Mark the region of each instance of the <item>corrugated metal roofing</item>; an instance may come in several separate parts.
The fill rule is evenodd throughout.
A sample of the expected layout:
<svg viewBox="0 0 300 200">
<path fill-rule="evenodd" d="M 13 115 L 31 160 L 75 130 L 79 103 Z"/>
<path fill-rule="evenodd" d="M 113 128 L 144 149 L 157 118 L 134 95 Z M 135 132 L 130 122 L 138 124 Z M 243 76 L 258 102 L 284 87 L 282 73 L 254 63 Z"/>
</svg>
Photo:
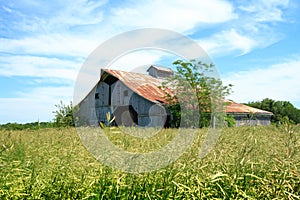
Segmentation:
<svg viewBox="0 0 300 200">
<path fill-rule="evenodd" d="M 148 70 L 152 67 L 160 71 L 168 72 L 169 73 L 173 74 L 173 70 L 169 68 L 166 68 L 157 66 L 151 65 L 149 69 L 146 71 L 150 71 Z"/>
<path fill-rule="evenodd" d="M 117 70 L 105 69 L 101 69 L 104 71 L 113 76 L 117 78 L 133 91 L 139 95 L 149 100 L 150 101 L 158 103 L 159 102 L 167 103 L 167 102 L 164 97 L 165 95 L 164 91 L 161 89 L 159 87 L 164 80 L 162 79 L 158 79 L 146 74 L 130 72 L 121 71 Z"/>
<path fill-rule="evenodd" d="M 272 113 L 267 111 L 255 108 L 245 105 L 241 104 L 231 101 L 227 100 L 226 103 L 227 103 L 226 108 L 226 113 L 238 113 L 253 114 L 257 114 L 272 115 Z"/>
<path fill-rule="evenodd" d="M 134 92 L 148 100 L 155 103 L 160 102 L 167 103 L 164 97 L 165 95 L 164 91 L 161 89 L 159 87 L 164 80 L 165 79 L 158 79 L 146 74 L 130 72 L 108 69 L 102 69 L 102 73 L 105 72 L 115 77 L 121 81 Z M 234 113 L 253 114 L 257 114 L 272 115 L 272 113 L 270 112 L 237 103 L 232 101 L 226 100 L 227 105 L 226 106 L 226 113 Z"/>
</svg>

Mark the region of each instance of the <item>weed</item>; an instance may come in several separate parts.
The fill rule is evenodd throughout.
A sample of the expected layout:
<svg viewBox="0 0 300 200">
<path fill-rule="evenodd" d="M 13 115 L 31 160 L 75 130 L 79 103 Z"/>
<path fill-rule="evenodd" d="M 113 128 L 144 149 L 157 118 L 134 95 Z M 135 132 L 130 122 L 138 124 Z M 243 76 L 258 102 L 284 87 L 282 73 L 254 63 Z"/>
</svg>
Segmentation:
<svg viewBox="0 0 300 200">
<path fill-rule="evenodd" d="M 300 199 L 300 159 L 299 144 L 300 126 L 289 125 L 286 129 L 274 126 L 266 127 L 249 127 L 225 128 L 215 148 L 205 157 L 200 159 L 197 153 L 204 139 L 207 129 L 199 129 L 193 146 L 171 165 L 153 172 L 140 174 L 129 174 L 103 165 L 95 160 L 83 146 L 74 128 L 64 128 L 58 129 L 54 128 L 34 130 L 12 131 L 0 130 L 0 199 L 218 199 Z M 177 129 L 163 129 L 156 135 L 150 138 L 136 138 L 131 135 L 122 134 L 120 129 L 106 132 L 110 140 L 124 150 L 134 152 L 149 152 L 160 148 L 169 142 L 176 135 Z M 128 132 L 136 132 L 135 128 L 128 128 Z M 155 131 L 152 129 L 144 129 L 143 131 Z"/>
</svg>

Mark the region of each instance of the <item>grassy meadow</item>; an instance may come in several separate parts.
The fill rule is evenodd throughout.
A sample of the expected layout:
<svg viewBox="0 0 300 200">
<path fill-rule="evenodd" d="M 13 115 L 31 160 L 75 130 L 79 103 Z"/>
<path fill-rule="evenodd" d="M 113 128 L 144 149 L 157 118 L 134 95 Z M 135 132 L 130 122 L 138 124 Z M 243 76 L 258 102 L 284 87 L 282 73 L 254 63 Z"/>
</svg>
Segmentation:
<svg viewBox="0 0 300 200">
<path fill-rule="evenodd" d="M 97 161 L 85 148 L 82 144 L 75 128 L 45 128 L 37 130 L 24 130 L 20 131 L 0 130 L 0 199 L 246 199 L 300 199 L 300 126 L 285 126 L 224 128 L 216 146 L 206 157 L 200 159 L 198 154 L 206 133 L 208 129 L 200 129 L 197 133 L 193 144 L 179 159 L 169 166 L 152 172 L 136 174 L 123 172 L 117 169 L 105 166 Z M 142 152 L 153 151 L 167 144 L 176 134 L 176 129 L 166 129 L 150 139 L 135 138 L 117 131 L 107 131 L 107 136 L 114 144 L 127 151 L 136 152 Z"/>
</svg>

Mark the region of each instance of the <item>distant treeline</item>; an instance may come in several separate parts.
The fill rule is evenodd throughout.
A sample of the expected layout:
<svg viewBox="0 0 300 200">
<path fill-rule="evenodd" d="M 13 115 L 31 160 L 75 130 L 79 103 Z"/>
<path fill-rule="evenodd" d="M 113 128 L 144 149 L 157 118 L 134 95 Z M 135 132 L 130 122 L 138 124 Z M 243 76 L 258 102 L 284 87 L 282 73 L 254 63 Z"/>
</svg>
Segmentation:
<svg viewBox="0 0 300 200">
<path fill-rule="evenodd" d="M 54 122 L 34 122 L 30 123 L 21 124 L 17 123 L 12 123 L 0 124 L 0 129 L 11 130 L 26 130 L 24 129 L 36 130 L 42 128 L 49 128 L 56 127 Z"/>
<path fill-rule="evenodd" d="M 73 117 L 73 109 L 72 102 L 69 103 L 71 104 L 64 104 L 61 100 L 60 103 L 56 105 L 55 104 L 56 110 L 51 113 L 54 113 L 54 121 L 46 122 L 35 122 L 22 124 L 16 123 L 12 123 L 0 124 L 0 131 L 1 129 L 10 130 L 24 130 L 26 129 L 35 130 L 43 128 L 62 127 L 71 127 L 75 126 L 75 125 Z"/>
<path fill-rule="evenodd" d="M 291 103 L 287 101 L 277 101 L 267 98 L 261 101 L 251 102 L 247 103 L 246 105 L 264 110 L 269 111 L 273 113 L 273 117 L 272 115 L 271 120 L 273 123 L 280 123 L 285 121 L 288 120 L 293 123 L 298 124 L 300 123 L 300 109 L 298 109 Z"/>
</svg>

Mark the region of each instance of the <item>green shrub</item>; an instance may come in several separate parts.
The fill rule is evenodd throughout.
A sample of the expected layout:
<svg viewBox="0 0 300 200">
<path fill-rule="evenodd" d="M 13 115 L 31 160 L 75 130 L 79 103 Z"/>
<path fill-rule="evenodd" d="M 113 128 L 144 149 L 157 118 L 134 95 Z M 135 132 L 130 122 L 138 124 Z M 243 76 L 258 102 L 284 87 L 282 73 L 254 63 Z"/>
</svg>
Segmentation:
<svg viewBox="0 0 300 200">
<path fill-rule="evenodd" d="M 225 118 L 225 120 L 227 127 L 235 127 L 236 123 L 235 118 L 234 119 L 233 115 L 227 115 Z"/>
</svg>

